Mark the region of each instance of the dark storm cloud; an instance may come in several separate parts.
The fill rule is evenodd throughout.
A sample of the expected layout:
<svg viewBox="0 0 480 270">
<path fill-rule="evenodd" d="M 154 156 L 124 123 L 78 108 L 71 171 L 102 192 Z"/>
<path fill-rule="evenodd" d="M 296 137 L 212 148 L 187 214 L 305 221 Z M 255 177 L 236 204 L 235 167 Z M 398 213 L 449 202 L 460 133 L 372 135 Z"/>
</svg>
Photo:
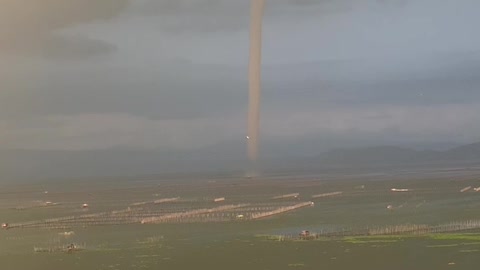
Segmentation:
<svg viewBox="0 0 480 270">
<path fill-rule="evenodd" d="M 9 54 L 19 54 L 25 56 L 38 56 L 57 60 L 82 59 L 86 57 L 96 56 L 108 53 L 116 50 L 115 46 L 106 42 L 89 38 L 84 36 L 72 36 L 72 37 L 47 33 L 42 33 L 42 34 L 10 39 L 1 50 L 0 53 Z"/>
<path fill-rule="evenodd" d="M 40 1 L 32 0 L 1 0 L 0 17 L 0 53 L 30 55 L 52 57 L 62 57 L 73 58 L 101 54 L 113 50 L 114 46 L 101 41 L 79 36 L 65 36 L 58 32 L 64 29 L 81 24 L 112 19 L 127 7 L 128 0 L 45 0 Z"/>
<path fill-rule="evenodd" d="M 159 27 L 162 29 L 172 33 L 185 33 L 238 31 L 248 28 L 248 15 L 250 0 L 244 0 L 165 0 L 161 1 L 153 0 L 147 0 L 144 4 L 138 5 L 137 9 L 141 14 L 158 17 L 160 21 Z M 329 13 L 347 10 L 351 7 L 352 0 L 342 0 L 338 1 L 328 0 L 275 0 L 267 2 L 266 15 L 266 22 L 280 18 L 284 20 L 291 20 L 294 13 L 306 14 L 312 14 L 319 16 Z"/>
<path fill-rule="evenodd" d="M 247 100 L 243 92 L 244 80 L 241 69 L 189 64 L 184 61 L 171 60 L 165 65 L 139 70 L 132 68 L 111 67 L 97 68 L 86 70 L 74 66 L 37 72 L 30 80 L 22 80 L 14 77 L 12 73 L 0 75 L 3 79 L 0 83 L 5 89 L 18 88 L 15 90 L 0 92 L 0 119 L 8 117 L 24 117 L 32 115 L 72 115 L 86 113 L 113 113 L 122 112 L 155 119 L 180 119 L 215 116 L 219 113 L 237 112 L 243 108 L 243 101 Z M 215 75 L 222 78 L 214 81 Z M 25 105 L 20 107 L 15 104 Z"/>
<path fill-rule="evenodd" d="M 476 103 L 480 101 L 480 75 L 480 52 L 470 52 L 468 53 L 460 53 L 433 55 L 425 64 L 407 68 L 390 66 L 390 70 L 374 68 L 373 72 L 365 71 L 364 66 L 368 64 L 351 61 L 323 61 L 265 68 L 264 72 L 265 96 L 265 102 L 279 102 L 284 105 L 291 104 L 302 104 L 302 106 L 354 106 L 363 105 L 370 106 L 378 104 L 405 105 L 463 104 Z"/>
<path fill-rule="evenodd" d="M 193 32 L 207 32 L 228 31 L 244 29 L 248 22 L 247 12 L 250 1 L 214 0 L 201 0 L 197 1 L 185 0 L 172 0 L 160 1 L 150 0 L 143 5 L 138 5 L 138 10 L 140 14 L 158 17 L 160 22 L 159 27 L 164 30 L 174 33 Z"/>
<path fill-rule="evenodd" d="M 1 44 L 1 52 L 14 51 L 0 65 L 0 148 L 67 149 L 102 149 L 111 147 L 192 149 L 232 141 L 243 144 L 246 124 L 249 0 L 131 0 L 128 6 L 125 1 L 52 1 L 32 9 L 34 16 L 15 10 L 13 4 L 22 2 L 12 0 L 8 12 L 0 8 L 1 39 L 12 38 Z M 480 111 L 480 58 L 478 52 L 480 42 L 475 27 L 478 23 L 479 2 L 474 0 L 449 1 L 351 0 L 267 0 L 265 23 L 262 116 L 262 141 L 274 140 L 294 145 L 304 138 L 328 138 L 330 144 L 340 137 L 347 146 L 360 138 L 364 141 L 413 140 L 431 141 L 446 140 L 472 141 L 480 131 L 478 126 Z M 21 57 L 25 55 L 46 55 L 48 59 Z M 98 57 L 114 49 L 118 50 L 106 57 Z M 72 61 L 92 55 L 84 61 Z M 5 27 L 6 21 L 15 27 Z"/>
</svg>

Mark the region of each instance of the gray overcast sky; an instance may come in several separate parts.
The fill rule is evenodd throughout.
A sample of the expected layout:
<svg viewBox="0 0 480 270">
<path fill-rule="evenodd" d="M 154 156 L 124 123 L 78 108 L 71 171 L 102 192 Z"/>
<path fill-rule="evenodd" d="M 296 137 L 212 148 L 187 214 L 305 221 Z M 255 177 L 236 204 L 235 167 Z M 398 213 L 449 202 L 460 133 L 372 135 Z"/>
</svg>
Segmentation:
<svg viewBox="0 0 480 270">
<path fill-rule="evenodd" d="M 249 0 L 0 0 L 0 149 L 82 150 L 111 148 L 193 150 L 230 142 L 244 143 L 246 123 Z M 472 142 L 480 139 L 480 37 L 478 33 L 480 1 L 471 0 L 267 0 L 264 33 L 264 72 L 261 129 L 262 142 L 300 143 L 311 138 L 328 141 L 328 147 L 336 146 L 334 138 L 343 138 L 341 142 L 359 146 L 364 141 L 391 142 Z"/>
</svg>

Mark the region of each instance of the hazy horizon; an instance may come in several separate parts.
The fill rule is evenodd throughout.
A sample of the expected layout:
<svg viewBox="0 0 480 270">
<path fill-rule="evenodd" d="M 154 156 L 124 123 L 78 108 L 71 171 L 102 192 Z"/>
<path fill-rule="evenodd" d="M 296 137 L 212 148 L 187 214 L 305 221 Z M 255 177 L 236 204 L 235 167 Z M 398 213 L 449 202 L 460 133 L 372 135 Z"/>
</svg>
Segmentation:
<svg viewBox="0 0 480 270">
<path fill-rule="evenodd" d="M 9 151 L 71 151 L 72 157 L 86 151 L 103 152 L 97 163 L 105 157 L 131 164 L 140 172 L 149 158 L 141 161 L 115 156 L 116 151 L 154 152 L 169 166 L 182 167 L 184 156 L 208 159 L 211 164 L 230 156 L 232 160 L 246 158 L 246 147 L 248 92 L 249 0 L 177 0 L 173 1 L 141 0 L 68 1 L 50 0 L 45 3 L 31 3 L 29 8 L 17 0 L 5 0 L 0 13 L 0 88 L 0 155 Z M 335 148 L 362 147 L 376 145 L 396 145 L 419 148 L 440 149 L 480 141 L 480 40 L 474 26 L 480 22 L 476 13 L 480 4 L 473 0 L 443 1 L 370 0 L 358 1 L 273 0 L 266 3 L 263 31 L 262 103 L 260 139 L 260 157 L 266 159 L 309 156 Z M 32 155 L 15 161 L 4 155 L 0 160 L 12 173 L 38 169 L 39 157 Z M 41 171 L 55 170 L 58 165 L 53 161 Z M 155 169 L 154 160 L 150 165 L 145 172 Z M 68 158 L 61 169 L 68 171 Z M 74 173 L 76 164 L 70 164 Z"/>
</svg>

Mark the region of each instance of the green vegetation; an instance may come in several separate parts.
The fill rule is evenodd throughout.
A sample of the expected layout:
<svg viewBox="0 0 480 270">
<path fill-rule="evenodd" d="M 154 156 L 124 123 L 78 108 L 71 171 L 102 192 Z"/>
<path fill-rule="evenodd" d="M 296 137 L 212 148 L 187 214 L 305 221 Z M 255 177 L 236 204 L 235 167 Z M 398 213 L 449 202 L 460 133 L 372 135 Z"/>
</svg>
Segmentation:
<svg viewBox="0 0 480 270">
<path fill-rule="evenodd" d="M 480 233 L 460 233 L 448 234 L 444 234 L 411 235 L 382 235 L 360 236 L 347 236 L 339 238 L 333 237 L 320 237 L 308 240 L 297 238 L 290 238 L 280 235 L 255 235 L 255 237 L 270 241 L 339 241 L 352 244 L 371 244 L 390 243 L 394 243 L 410 239 L 425 239 L 439 241 L 463 241 L 459 243 L 438 244 L 434 245 L 428 245 L 427 247 L 431 248 L 452 247 L 462 245 L 473 245 L 480 244 Z"/>
<path fill-rule="evenodd" d="M 428 248 L 437 248 L 452 247 L 456 247 L 460 245 L 458 244 L 444 244 L 440 245 L 427 245 Z"/>
<path fill-rule="evenodd" d="M 396 238 L 390 237 L 381 238 L 379 237 L 371 237 L 373 238 L 367 237 L 345 237 L 341 240 L 347 243 L 358 244 L 380 243 L 394 243 L 399 241 L 403 239 L 397 237 Z"/>
<path fill-rule="evenodd" d="M 281 235 L 269 235 L 263 234 L 259 234 L 254 236 L 257 238 L 260 238 L 264 240 L 275 241 L 284 241 L 285 239 L 285 237 Z"/>
<path fill-rule="evenodd" d="M 427 236 L 431 239 L 438 240 L 454 240 L 473 241 L 480 241 L 480 234 L 478 233 L 456 233 L 452 234 L 448 233 L 449 234 L 431 234 Z"/>
<path fill-rule="evenodd" d="M 357 244 L 370 243 L 392 243 L 404 240 L 405 239 L 420 238 L 424 238 L 434 240 L 445 241 L 450 240 L 473 241 L 477 241 L 474 243 L 459 243 L 465 245 L 479 243 L 480 245 L 480 233 L 456 233 L 452 234 L 448 233 L 442 234 L 415 235 L 385 235 L 363 236 L 353 236 L 343 237 L 342 239 L 344 242 Z M 442 245 L 432 245 L 427 247 L 440 247 L 455 246 L 460 244 L 446 244 Z"/>
<path fill-rule="evenodd" d="M 306 265 L 302 263 L 295 263 L 293 264 L 288 264 L 289 267 L 303 267 Z"/>
</svg>

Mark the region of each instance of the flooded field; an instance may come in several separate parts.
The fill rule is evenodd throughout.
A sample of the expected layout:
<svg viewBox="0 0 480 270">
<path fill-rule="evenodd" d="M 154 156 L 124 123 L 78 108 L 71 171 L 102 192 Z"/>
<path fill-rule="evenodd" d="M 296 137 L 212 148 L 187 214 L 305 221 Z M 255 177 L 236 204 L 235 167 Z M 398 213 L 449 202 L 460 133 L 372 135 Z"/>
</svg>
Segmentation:
<svg viewBox="0 0 480 270">
<path fill-rule="evenodd" d="M 113 179 L 4 184 L 0 192 L 0 222 L 9 227 L 0 230 L 0 260 L 4 269 L 240 269 L 475 269 L 480 263 L 480 193 L 475 190 L 480 184 L 480 173 L 472 169 L 448 170 L 379 172 L 375 173 L 343 173 L 296 175 L 267 175 L 254 179 L 232 176 L 196 176 L 132 179 Z M 303 230 L 319 237 L 298 237 Z M 444 232 L 436 228 L 447 228 Z"/>
</svg>

